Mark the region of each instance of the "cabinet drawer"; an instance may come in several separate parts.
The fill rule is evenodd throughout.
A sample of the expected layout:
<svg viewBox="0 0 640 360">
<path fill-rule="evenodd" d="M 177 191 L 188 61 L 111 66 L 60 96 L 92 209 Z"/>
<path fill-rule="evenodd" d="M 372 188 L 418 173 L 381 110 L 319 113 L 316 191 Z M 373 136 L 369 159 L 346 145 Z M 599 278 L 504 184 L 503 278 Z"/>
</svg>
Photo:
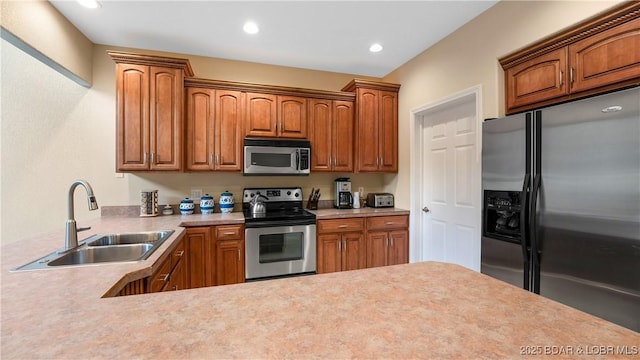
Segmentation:
<svg viewBox="0 0 640 360">
<path fill-rule="evenodd" d="M 346 218 L 344 219 L 337 219 L 321 220 L 317 221 L 317 230 L 319 233 L 334 232 L 358 231 L 362 231 L 364 228 L 364 218 Z"/>
<path fill-rule="evenodd" d="M 172 253 L 171 260 L 171 268 L 173 269 L 184 256 L 185 254 L 185 241 L 181 240 L 180 240 L 179 244 L 175 248 Z"/>
<path fill-rule="evenodd" d="M 232 225 L 228 226 L 217 226 L 215 229 L 215 241 L 228 240 L 242 240 L 244 236 L 243 229 L 243 225 Z"/>
<path fill-rule="evenodd" d="M 398 215 L 394 216 L 389 216 L 373 217 L 367 218 L 367 230 L 384 230 L 398 228 L 408 228 L 409 224 L 409 220 L 407 215 Z"/>
<path fill-rule="evenodd" d="M 171 260 L 167 259 L 162 265 L 149 279 L 148 288 L 150 292 L 157 292 L 162 291 L 163 287 L 168 283 L 170 275 L 172 265 Z"/>
</svg>

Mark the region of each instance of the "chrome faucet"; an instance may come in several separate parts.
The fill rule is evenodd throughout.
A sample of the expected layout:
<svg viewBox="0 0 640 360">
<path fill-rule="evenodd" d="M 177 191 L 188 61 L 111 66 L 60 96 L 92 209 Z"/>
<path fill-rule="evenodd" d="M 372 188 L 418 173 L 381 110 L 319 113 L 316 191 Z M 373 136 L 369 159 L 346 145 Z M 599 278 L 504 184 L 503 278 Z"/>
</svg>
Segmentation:
<svg viewBox="0 0 640 360">
<path fill-rule="evenodd" d="M 95 198 L 93 191 L 89 183 L 83 180 L 75 180 L 72 184 L 69 190 L 67 208 L 68 214 L 68 218 L 66 222 L 65 242 L 65 246 L 62 252 L 65 252 L 78 246 L 77 232 L 90 229 L 90 227 L 82 228 L 78 229 L 76 226 L 76 222 L 74 218 L 74 191 L 78 185 L 82 185 L 85 189 L 87 194 L 89 211 L 98 209 L 98 205 Z"/>
</svg>

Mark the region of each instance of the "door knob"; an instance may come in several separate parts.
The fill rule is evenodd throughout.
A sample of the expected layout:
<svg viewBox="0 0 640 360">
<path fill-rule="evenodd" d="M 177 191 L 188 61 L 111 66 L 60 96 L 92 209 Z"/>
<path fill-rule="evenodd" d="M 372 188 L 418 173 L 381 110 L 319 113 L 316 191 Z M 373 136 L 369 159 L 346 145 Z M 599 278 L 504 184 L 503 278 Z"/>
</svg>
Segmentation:
<svg viewBox="0 0 640 360">
<path fill-rule="evenodd" d="M 426 213 L 430 212 L 430 209 L 429 208 L 425 206 L 426 207 L 423 207 L 422 211 Z"/>
</svg>

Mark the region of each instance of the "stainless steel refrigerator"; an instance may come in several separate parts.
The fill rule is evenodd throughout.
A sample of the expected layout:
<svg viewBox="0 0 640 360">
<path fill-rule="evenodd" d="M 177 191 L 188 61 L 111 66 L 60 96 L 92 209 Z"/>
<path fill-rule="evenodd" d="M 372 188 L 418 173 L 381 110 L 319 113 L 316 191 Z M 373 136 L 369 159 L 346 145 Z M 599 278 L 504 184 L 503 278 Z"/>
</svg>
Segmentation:
<svg viewBox="0 0 640 360">
<path fill-rule="evenodd" d="M 486 120 L 483 124 L 482 177 L 484 199 L 481 272 L 636 331 L 640 333 L 640 87 L 630 89 L 492 120 Z"/>
</svg>

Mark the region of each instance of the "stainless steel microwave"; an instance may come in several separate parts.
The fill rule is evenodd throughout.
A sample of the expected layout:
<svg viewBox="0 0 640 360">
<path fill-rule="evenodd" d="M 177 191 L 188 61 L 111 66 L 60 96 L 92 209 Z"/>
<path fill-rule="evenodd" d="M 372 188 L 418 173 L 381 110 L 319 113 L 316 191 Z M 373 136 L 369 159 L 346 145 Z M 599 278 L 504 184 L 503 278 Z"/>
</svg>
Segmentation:
<svg viewBox="0 0 640 360">
<path fill-rule="evenodd" d="M 306 140 L 287 140 L 265 139 L 256 139 L 246 138 L 244 141 L 244 175 L 309 175 L 310 171 L 310 142 Z"/>
</svg>

